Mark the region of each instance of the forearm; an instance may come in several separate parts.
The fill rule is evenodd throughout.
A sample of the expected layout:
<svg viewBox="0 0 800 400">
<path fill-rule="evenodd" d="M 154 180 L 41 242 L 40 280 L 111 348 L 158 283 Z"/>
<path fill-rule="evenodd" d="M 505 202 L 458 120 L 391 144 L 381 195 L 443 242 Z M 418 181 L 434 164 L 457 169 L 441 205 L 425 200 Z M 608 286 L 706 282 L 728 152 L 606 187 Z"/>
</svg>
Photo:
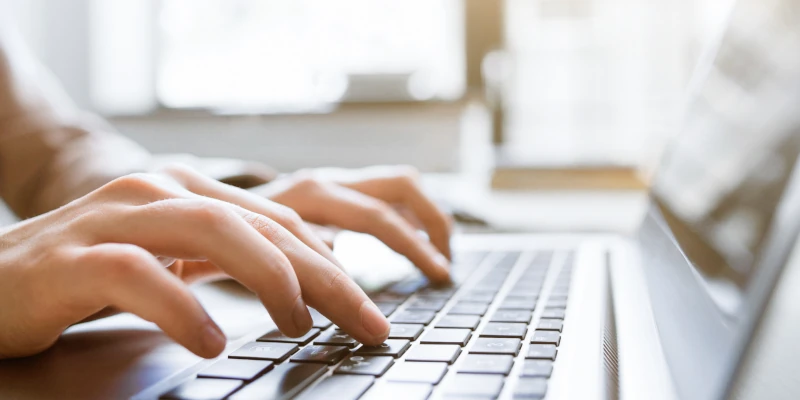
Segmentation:
<svg viewBox="0 0 800 400">
<path fill-rule="evenodd" d="M 68 98 L 52 75 L 33 57 L 15 32 L 6 26 L 0 29 L 0 194 L 17 215 L 23 218 L 34 216 L 56 208 L 84 194 L 121 175 L 146 169 L 150 156 L 143 148 L 115 133 L 111 127 L 100 119 L 80 111 Z"/>
<path fill-rule="evenodd" d="M 46 118 L 40 117 L 21 131 L 12 131 L 0 124 L 3 131 L 0 148 L 2 194 L 6 202 L 19 217 L 26 218 L 41 214 L 61 206 L 93 190 L 118 177 L 129 173 L 146 170 L 150 162 L 150 155 L 143 149 L 129 140 L 115 133 L 101 123 L 87 119 L 73 124 L 60 121 L 54 124 L 46 123 Z"/>
</svg>

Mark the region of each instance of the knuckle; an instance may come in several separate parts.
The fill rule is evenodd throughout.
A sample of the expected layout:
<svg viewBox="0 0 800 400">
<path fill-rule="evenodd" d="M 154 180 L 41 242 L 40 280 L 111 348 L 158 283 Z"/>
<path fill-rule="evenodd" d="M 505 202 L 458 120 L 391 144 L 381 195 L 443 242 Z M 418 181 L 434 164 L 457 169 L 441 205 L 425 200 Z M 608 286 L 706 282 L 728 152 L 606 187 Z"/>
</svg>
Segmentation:
<svg viewBox="0 0 800 400">
<path fill-rule="evenodd" d="M 105 269 L 106 276 L 112 280 L 127 280 L 140 275 L 145 272 L 148 267 L 147 256 L 145 251 L 132 245 L 116 245 L 114 250 L 109 251 L 110 264 Z"/>
<path fill-rule="evenodd" d="M 267 236 L 272 236 L 276 230 L 275 221 L 271 220 L 268 218 L 260 214 L 249 212 L 244 216 L 245 221 L 260 233 Z"/>
<path fill-rule="evenodd" d="M 322 182 L 314 176 L 312 172 L 308 171 L 300 171 L 295 173 L 292 179 L 294 187 L 300 190 L 307 191 L 313 191 L 317 190 L 322 186 Z"/>
<path fill-rule="evenodd" d="M 390 223 L 394 210 L 386 203 L 375 198 L 374 201 L 370 201 L 364 204 L 364 214 L 369 221 L 374 224 L 385 224 Z"/>
<path fill-rule="evenodd" d="M 340 268 L 336 268 L 328 278 L 327 283 L 328 289 L 329 289 L 336 293 L 343 293 L 343 287 L 348 285 L 346 281 L 348 279 L 344 272 Z"/>
<path fill-rule="evenodd" d="M 181 163 L 174 162 L 166 165 L 157 170 L 162 174 L 168 176 L 180 182 L 184 182 L 188 180 L 197 175 L 197 171 L 189 165 Z"/>
<path fill-rule="evenodd" d="M 293 228 L 299 227 L 303 223 L 302 219 L 298 213 L 293 209 L 289 207 L 282 205 L 278 205 L 273 212 L 273 220 L 288 229 Z"/>
<path fill-rule="evenodd" d="M 188 215 L 188 217 L 208 226 L 220 226 L 228 224 L 234 218 L 233 211 L 220 202 L 201 199 L 193 199 L 182 202 L 183 209 Z"/>
<path fill-rule="evenodd" d="M 149 174 L 143 173 L 133 173 L 115 179 L 104 186 L 104 190 L 114 193 L 132 193 L 151 192 L 157 190 L 157 185 Z"/>
</svg>

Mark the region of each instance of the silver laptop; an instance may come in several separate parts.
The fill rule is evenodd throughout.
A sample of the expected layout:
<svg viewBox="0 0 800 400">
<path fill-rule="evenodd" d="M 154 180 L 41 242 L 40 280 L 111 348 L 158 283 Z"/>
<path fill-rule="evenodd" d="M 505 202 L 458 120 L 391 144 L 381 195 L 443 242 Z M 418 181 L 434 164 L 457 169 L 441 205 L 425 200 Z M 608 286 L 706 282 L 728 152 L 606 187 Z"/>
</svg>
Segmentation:
<svg viewBox="0 0 800 400">
<path fill-rule="evenodd" d="M 0 398 L 271 399 L 561 399 L 626 398 L 639 399 L 800 398 L 795 376 L 797 332 L 778 322 L 793 319 L 791 287 L 800 271 L 790 260 L 800 225 L 800 188 L 795 170 L 800 140 L 800 3 L 787 0 L 744 0 L 733 10 L 728 28 L 698 69 L 682 132 L 667 152 L 655 178 L 648 211 L 636 233 L 629 236 L 593 234 L 504 234 L 460 235 L 454 238 L 453 287 L 430 287 L 422 276 L 412 274 L 384 287 L 373 277 L 357 276 L 392 323 L 391 337 L 383 346 L 363 347 L 316 312 L 313 330 L 300 339 L 281 336 L 253 297 L 231 282 L 198 288 L 201 299 L 231 339 L 224 353 L 214 361 L 198 359 L 137 318 L 123 315 L 71 328 L 53 348 L 36 357 L 0 362 Z M 337 250 L 343 259 L 382 265 L 381 251 L 364 255 L 361 237 L 346 235 Z M 789 361 L 783 367 L 769 361 Z"/>
</svg>

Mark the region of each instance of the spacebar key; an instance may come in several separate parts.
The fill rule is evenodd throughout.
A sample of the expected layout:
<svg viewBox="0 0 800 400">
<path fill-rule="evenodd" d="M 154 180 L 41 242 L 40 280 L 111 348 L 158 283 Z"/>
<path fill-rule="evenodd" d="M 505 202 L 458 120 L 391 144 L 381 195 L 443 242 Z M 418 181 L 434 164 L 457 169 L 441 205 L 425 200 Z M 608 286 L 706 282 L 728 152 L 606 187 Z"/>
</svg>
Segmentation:
<svg viewBox="0 0 800 400">
<path fill-rule="evenodd" d="M 320 364 L 291 363 L 280 365 L 235 393 L 230 399 L 241 399 L 254 400 L 259 399 L 280 400 L 292 398 L 326 372 L 326 366 Z"/>
</svg>

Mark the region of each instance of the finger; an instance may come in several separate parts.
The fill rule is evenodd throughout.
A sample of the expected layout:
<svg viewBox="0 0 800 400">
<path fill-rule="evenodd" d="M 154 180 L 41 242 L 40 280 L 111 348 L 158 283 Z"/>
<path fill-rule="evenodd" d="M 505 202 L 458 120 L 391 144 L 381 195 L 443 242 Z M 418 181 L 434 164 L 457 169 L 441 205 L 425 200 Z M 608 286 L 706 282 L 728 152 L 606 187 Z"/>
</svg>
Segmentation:
<svg viewBox="0 0 800 400">
<path fill-rule="evenodd" d="M 184 283 L 190 285 L 202 282 L 209 282 L 231 277 L 213 263 L 206 261 L 184 260 L 178 260 L 174 265 L 167 269 L 181 279 Z"/>
<path fill-rule="evenodd" d="M 374 177 L 356 181 L 342 182 L 342 185 L 367 195 L 384 201 L 391 204 L 400 204 L 411 210 L 424 227 L 431 241 L 437 249 L 449 259 L 451 258 L 450 240 L 452 223 L 450 218 L 427 196 L 422 191 L 415 177 L 416 173 L 409 169 L 396 167 L 383 174 L 376 173 Z M 385 168 L 376 168 L 377 171 L 388 170 Z"/>
<path fill-rule="evenodd" d="M 101 242 L 133 243 L 155 254 L 190 260 L 208 260 L 257 294 L 282 332 L 290 336 L 301 336 L 311 328 L 311 317 L 303 300 L 300 286 L 291 264 L 282 252 L 231 209 L 235 206 L 211 199 L 170 199 L 139 206 L 133 206 L 104 220 L 97 239 Z M 275 242 L 292 241 L 292 235 L 285 231 L 276 234 Z"/>
<path fill-rule="evenodd" d="M 343 271 L 336 261 L 330 249 L 318 238 L 293 210 L 250 192 L 219 183 L 185 168 L 178 167 L 170 171 L 186 188 L 192 192 L 236 204 L 241 207 L 232 207 L 249 225 L 253 227 L 269 241 L 278 245 L 280 251 L 288 257 L 300 283 L 304 300 L 338 325 L 362 343 L 377 344 L 386 339 L 389 329 L 389 325 L 385 318 L 363 292 Z"/>
<path fill-rule="evenodd" d="M 73 296 L 80 298 L 87 304 L 93 303 L 111 306 L 120 310 L 130 312 L 156 324 L 170 337 L 197 355 L 208 358 L 217 356 L 225 348 L 225 337 L 222 332 L 183 283 L 163 267 L 154 256 L 137 246 L 122 244 L 102 244 L 76 250 L 75 262 L 77 267 L 72 271 L 80 271 L 81 276 L 75 276 L 69 281 L 79 283 L 74 288 Z"/>
<path fill-rule="evenodd" d="M 248 210 L 265 216 L 277 222 L 308 246 L 341 268 L 340 264 L 333 254 L 330 247 L 311 230 L 294 211 L 287 207 L 269 200 L 255 193 L 222 183 L 203 175 L 192 169 L 181 165 L 174 165 L 165 168 L 164 172 L 175 178 L 187 189 L 192 192 L 200 195 L 217 199 L 240 206 Z"/>
<path fill-rule="evenodd" d="M 413 263 L 419 267 L 426 276 L 433 281 L 441 282 L 449 279 L 448 263 L 444 256 L 427 240 L 419 236 L 414 228 L 402 217 L 388 205 L 382 201 L 353 190 L 334 184 L 323 184 L 321 189 L 317 191 L 318 202 L 327 206 L 307 211 L 303 213 L 309 221 L 325 225 L 335 225 L 339 227 L 373 235 L 395 251 L 405 256 Z"/>
<path fill-rule="evenodd" d="M 300 283 L 304 300 L 360 342 L 369 345 L 381 344 L 388 336 L 390 325 L 383 315 L 361 289 L 339 268 L 295 238 L 283 239 L 285 235 L 291 236 L 283 227 L 261 215 L 239 208 L 238 212 L 250 225 L 254 227 L 271 242 L 280 243 L 280 249 L 290 260 Z"/>
<path fill-rule="evenodd" d="M 316 236 L 321 240 L 331 249 L 333 249 L 335 238 L 340 230 L 333 228 L 310 223 L 308 223 L 309 227 Z"/>
</svg>

